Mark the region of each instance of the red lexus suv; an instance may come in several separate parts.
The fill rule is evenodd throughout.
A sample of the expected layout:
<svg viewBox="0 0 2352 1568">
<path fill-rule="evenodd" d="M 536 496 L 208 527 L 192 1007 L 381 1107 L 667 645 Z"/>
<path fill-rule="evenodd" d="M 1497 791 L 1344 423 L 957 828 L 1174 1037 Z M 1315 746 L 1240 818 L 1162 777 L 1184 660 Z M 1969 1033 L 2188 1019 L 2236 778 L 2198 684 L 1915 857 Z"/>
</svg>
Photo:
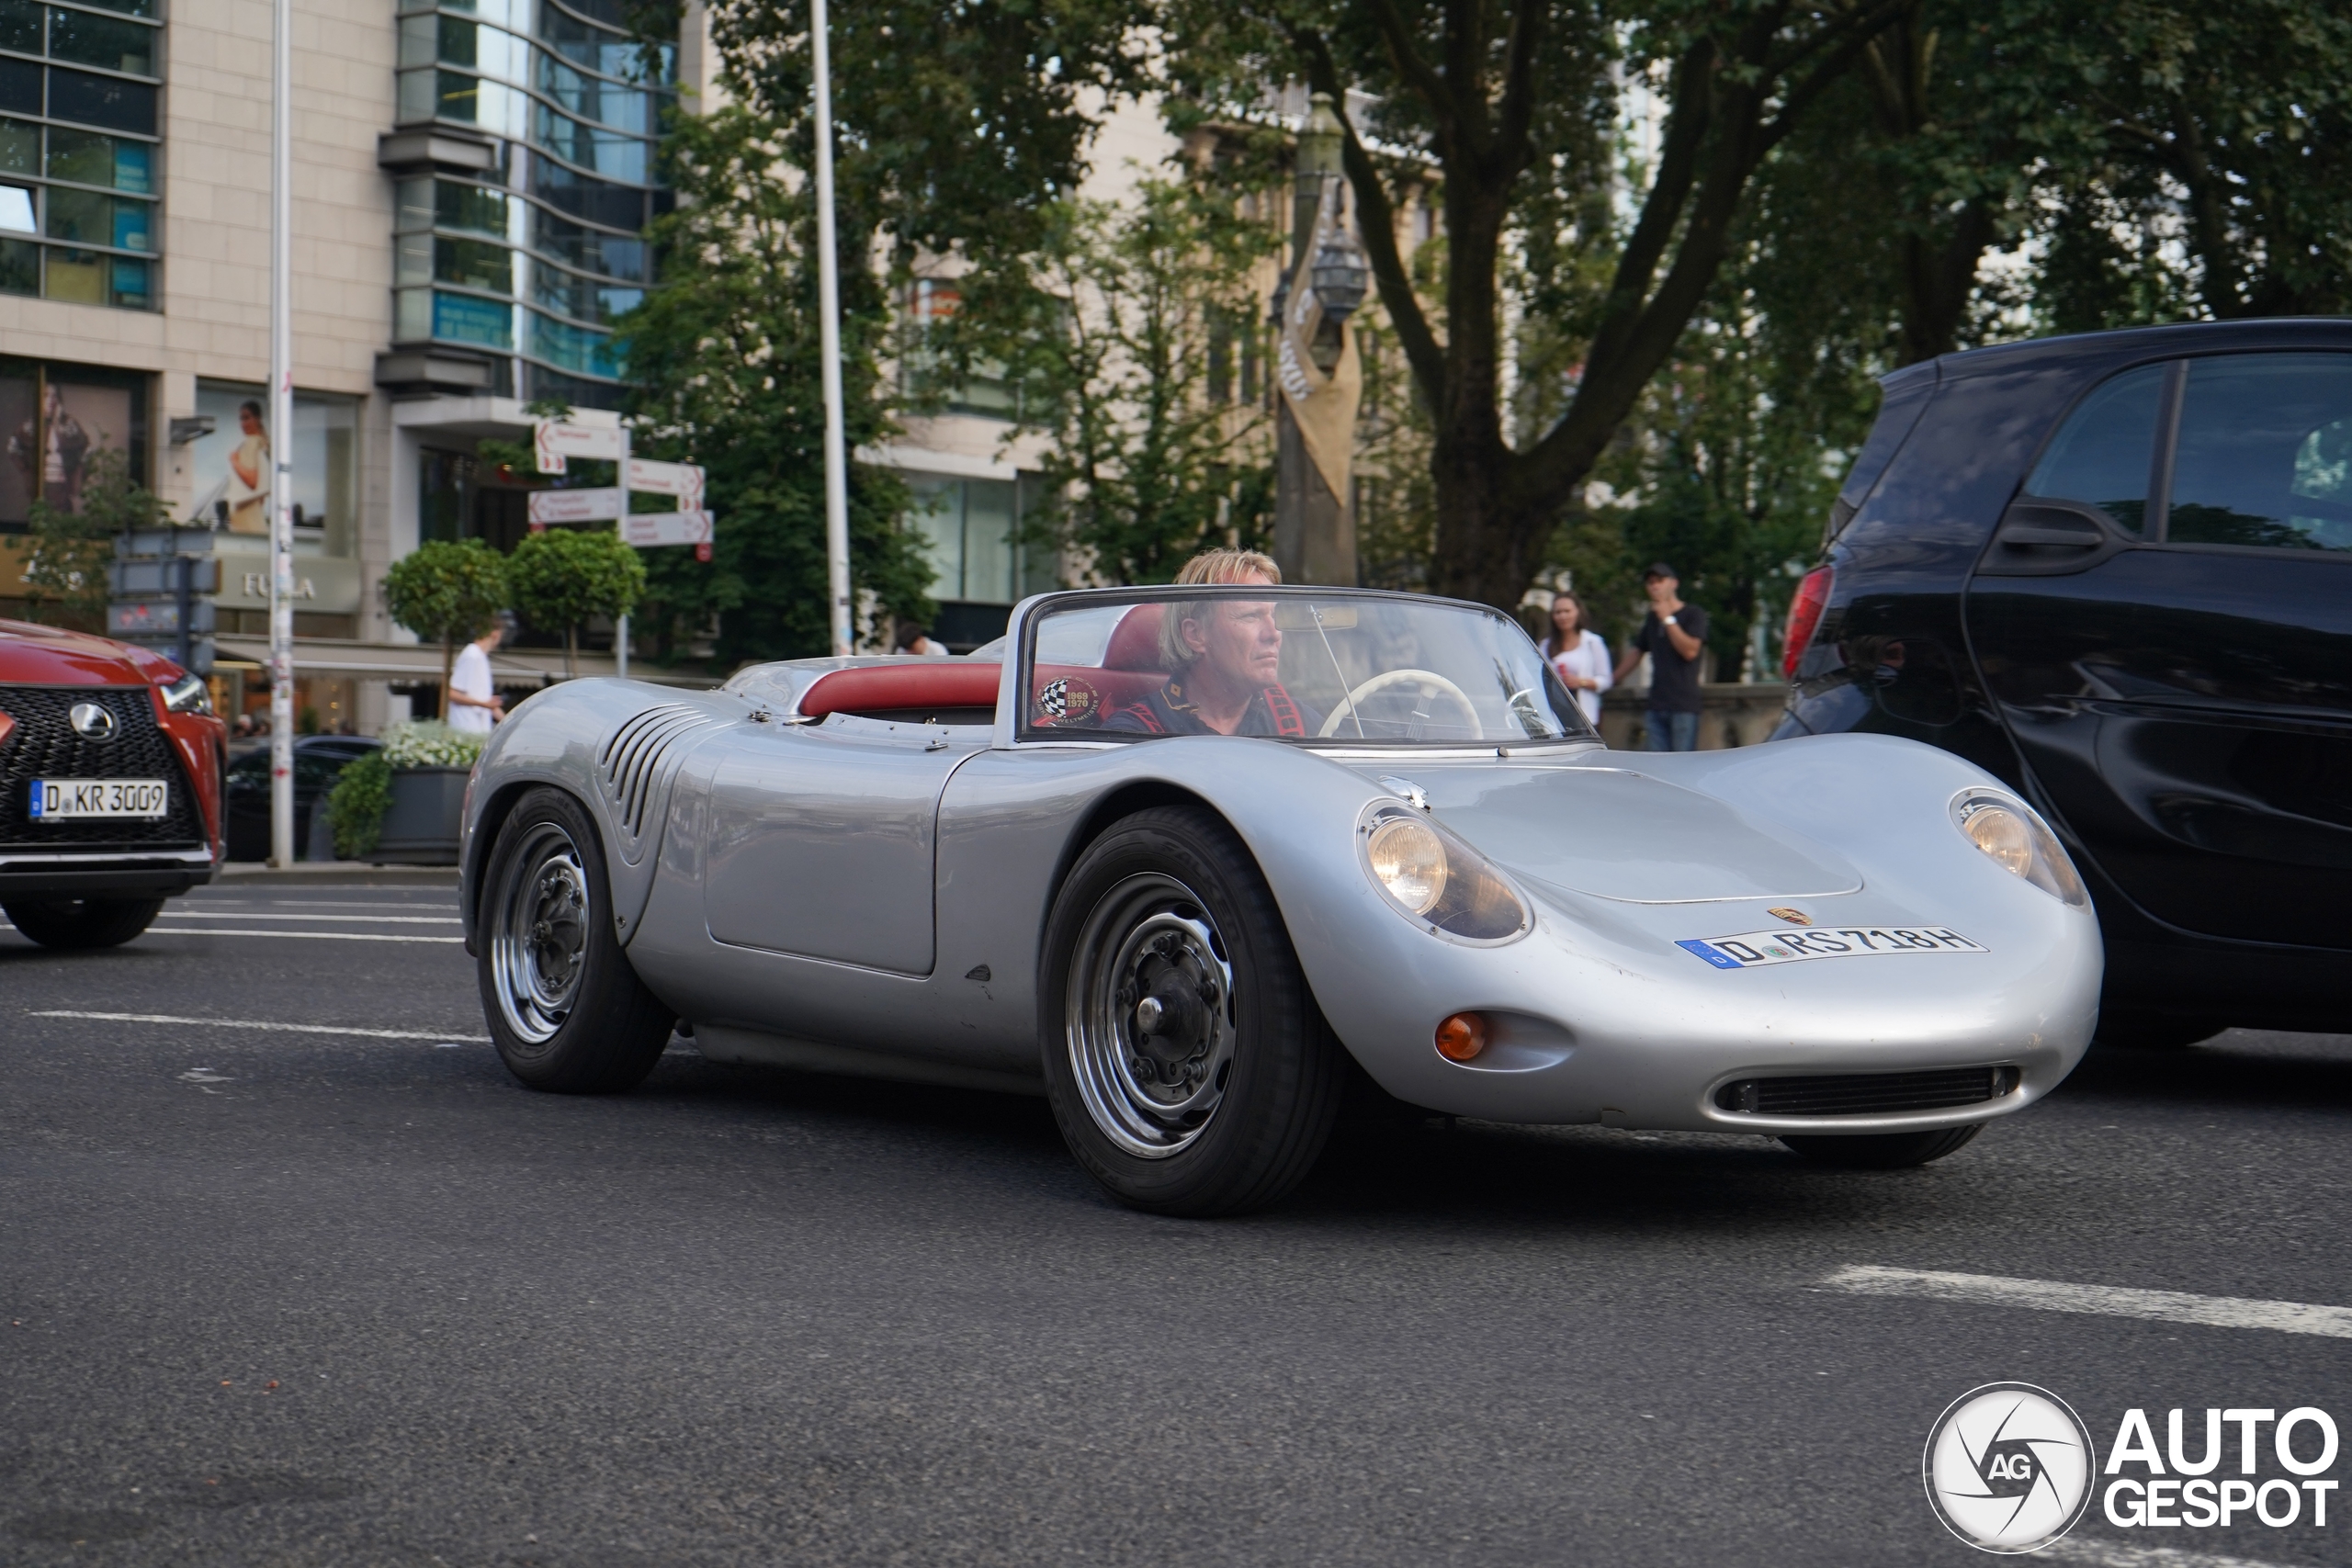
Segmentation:
<svg viewBox="0 0 2352 1568">
<path fill-rule="evenodd" d="M 222 853 L 221 784 L 226 732 L 210 706 L 205 682 L 155 651 L 96 637 L 0 619 L 0 908 L 20 932 L 40 944 L 66 948 L 113 947 L 143 932 L 168 897 L 210 879 Z"/>
</svg>

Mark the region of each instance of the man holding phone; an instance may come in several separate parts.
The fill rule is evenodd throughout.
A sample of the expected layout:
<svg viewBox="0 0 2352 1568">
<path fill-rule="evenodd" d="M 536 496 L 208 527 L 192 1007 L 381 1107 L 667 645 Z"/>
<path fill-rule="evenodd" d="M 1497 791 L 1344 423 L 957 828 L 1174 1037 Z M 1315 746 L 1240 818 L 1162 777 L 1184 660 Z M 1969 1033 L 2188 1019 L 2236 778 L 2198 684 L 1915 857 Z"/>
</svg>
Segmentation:
<svg viewBox="0 0 2352 1568">
<path fill-rule="evenodd" d="M 1651 679 L 1645 712 L 1644 749 L 1652 751 L 1689 751 L 1697 750 L 1699 718 L 1703 705 L 1700 677 L 1708 623 L 1705 612 L 1679 599 L 1679 577 L 1671 565 L 1658 560 L 1646 569 L 1643 582 L 1651 605 L 1614 673 L 1615 682 L 1622 684 L 1645 654 L 1651 660 Z"/>
</svg>

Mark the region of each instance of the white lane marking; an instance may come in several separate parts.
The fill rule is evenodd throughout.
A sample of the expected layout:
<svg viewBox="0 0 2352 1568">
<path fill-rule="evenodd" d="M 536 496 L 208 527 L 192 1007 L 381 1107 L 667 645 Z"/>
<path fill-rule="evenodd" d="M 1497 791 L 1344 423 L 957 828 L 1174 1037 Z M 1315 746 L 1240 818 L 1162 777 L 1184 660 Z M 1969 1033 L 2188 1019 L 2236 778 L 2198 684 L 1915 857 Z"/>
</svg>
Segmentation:
<svg viewBox="0 0 2352 1568">
<path fill-rule="evenodd" d="M 2237 1556 L 2193 1551 L 2170 1547 L 2143 1547 L 2068 1536 L 2041 1549 L 2041 1555 L 2051 1559 L 2084 1564 L 2090 1568 L 2272 1568 L 2272 1564 Z"/>
<path fill-rule="evenodd" d="M 144 935 L 165 934 L 251 937 L 270 937 L 285 939 L 364 941 L 460 944 L 462 937 L 379 933 L 334 932 L 264 930 L 150 927 Z"/>
<path fill-rule="evenodd" d="M 438 1043 L 449 1041 L 452 1032 L 419 1032 L 260 1021 L 99 1011 L 57 1010 L 30 1011 L 27 1015 L 34 1017 L 157 1024 L 210 1026 L 267 1032 L 285 1032 L 384 1039 L 422 1040 Z M 487 1036 L 458 1036 L 461 1040 L 475 1043 L 490 1043 Z"/>
<path fill-rule="evenodd" d="M 355 923 L 402 923 L 462 924 L 460 917 L 451 916 L 354 915 L 338 914 L 322 915 L 286 914 L 260 911 L 243 911 L 215 914 L 190 909 L 175 910 L 169 918 L 209 919 L 259 919 L 264 920 Z"/>
<path fill-rule="evenodd" d="M 421 900 L 386 900 L 295 899 L 286 898 L 264 900 L 209 896 L 199 889 L 186 896 L 187 904 L 241 909 L 255 908 L 263 906 L 305 908 L 456 908 L 456 904 Z"/>
<path fill-rule="evenodd" d="M 2255 1328 L 2352 1339 L 2352 1308 L 2281 1301 L 2211 1296 L 2168 1291 L 2123 1288 L 1952 1272 L 1856 1265 L 1838 1269 L 1821 1281 L 1824 1288 L 1859 1294 L 1900 1296 L 2238 1328 Z"/>
</svg>

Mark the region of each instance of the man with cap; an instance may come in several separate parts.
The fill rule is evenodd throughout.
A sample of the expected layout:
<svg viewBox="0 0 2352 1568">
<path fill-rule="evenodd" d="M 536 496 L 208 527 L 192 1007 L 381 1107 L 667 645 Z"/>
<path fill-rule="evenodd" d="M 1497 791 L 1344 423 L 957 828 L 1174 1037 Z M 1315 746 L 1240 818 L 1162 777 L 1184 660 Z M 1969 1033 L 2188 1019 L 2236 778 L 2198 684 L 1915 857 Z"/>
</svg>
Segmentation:
<svg viewBox="0 0 2352 1568">
<path fill-rule="evenodd" d="M 1651 679 L 1645 718 L 1645 750 L 1652 751 L 1695 751 L 1702 701 L 1700 676 L 1708 625 L 1705 611 L 1679 599 L 1679 576 L 1668 562 L 1652 562 L 1643 578 L 1651 606 L 1613 675 L 1621 685 L 1645 654 L 1651 660 Z"/>
</svg>

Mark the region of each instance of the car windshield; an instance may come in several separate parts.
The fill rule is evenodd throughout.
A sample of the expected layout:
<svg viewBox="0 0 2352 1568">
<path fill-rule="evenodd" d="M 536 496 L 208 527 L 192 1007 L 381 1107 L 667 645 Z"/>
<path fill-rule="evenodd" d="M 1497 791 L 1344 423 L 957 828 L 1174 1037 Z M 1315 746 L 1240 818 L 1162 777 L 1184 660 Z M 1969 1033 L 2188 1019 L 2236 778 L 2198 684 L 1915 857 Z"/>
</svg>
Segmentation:
<svg viewBox="0 0 2352 1568">
<path fill-rule="evenodd" d="M 1490 609 L 1405 595 L 1269 587 L 1202 587 L 1089 593 L 1042 605 L 1028 620 L 1024 646 L 1023 738 L 1046 740 L 1083 731 L 1090 739 L 1215 733 L 1343 745 L 1449 746 L 1597 739 L 1579 708 L 1516 622 Z"/>
</svg>

